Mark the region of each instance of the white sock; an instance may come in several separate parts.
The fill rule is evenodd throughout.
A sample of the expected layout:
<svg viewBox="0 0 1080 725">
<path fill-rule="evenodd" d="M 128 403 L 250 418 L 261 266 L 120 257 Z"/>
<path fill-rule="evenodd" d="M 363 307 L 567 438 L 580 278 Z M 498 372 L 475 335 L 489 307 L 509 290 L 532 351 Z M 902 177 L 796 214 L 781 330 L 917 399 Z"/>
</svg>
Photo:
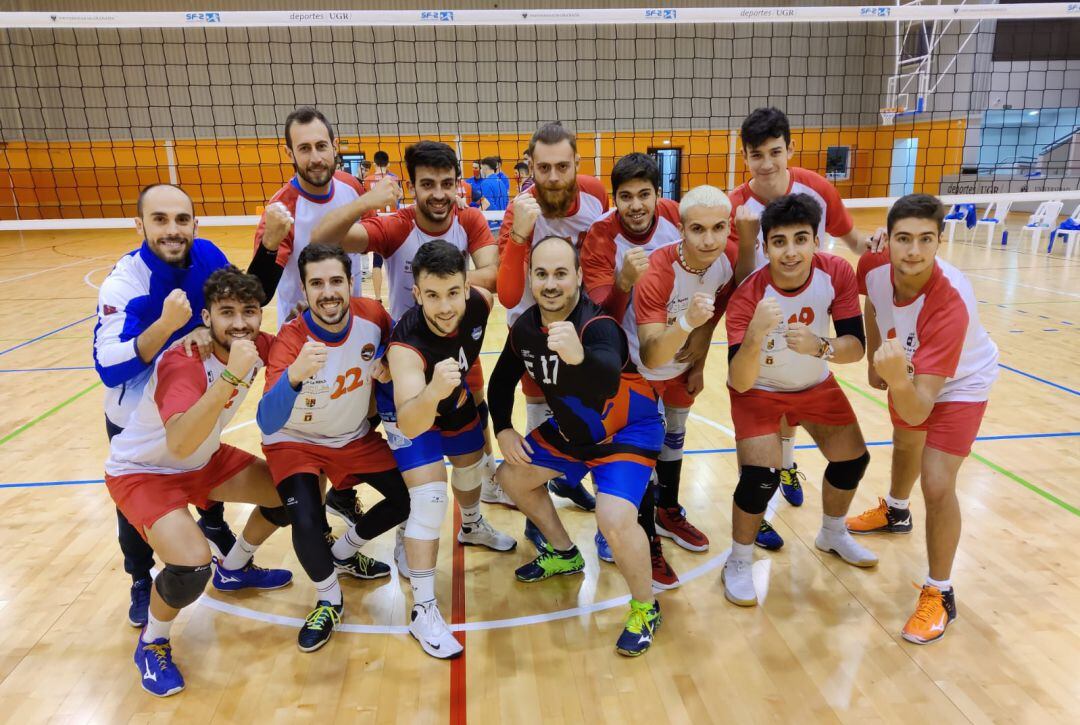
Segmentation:
<svg viewBox="0 0 1080 725">
<path fill-rule="evenodd" d="M 931 577 L 927 576 L 926 580 L 926 584 L 937 588 L 943 592 L 951 589 L 951 579 L 941 580 L 941 581 L 932 579 Z"/>
<path fill-rule="evenodd" d="M 358 552 L 367 541 L 355 533 L 355 528 L 350 528 L 336 541 L 332 547 L 332 553 L 335 558 L 341 560 L 349 559 Z"/>
<path fill-rule="evenodd" d="M 157 619 L 152 612 L 148 610 L 148 620 L 140 639 L 144 643 L 151 643 L 156 640 L 161 639 L 169 640 L 172 621 L 162 621 Z"/>
<path fill-rule="evenodd" d="M 754 544 L 743 544 L 733 541 L 728 561 L 740 561 L 751 562 L 753 558 L 753 550 Z"/>
<path fill-rule="evenodd" d="M 834 517 L 823 514 L 822 519 L 822 529 L 830 534 L 839 535 L 846 533 L 846 524 L 844 516 Z"/>
<path fill-rule="evenodd" d="M 435 600 L 435 568 L 421 570 L 410 568 L 410 583 L 413 594 L 414 604 L 422 605 L 426 605 Z"/>
<path fill-rule="evenodd" d="M 341 606 L 343 602 L 342 593 L 339 585 L 336 571 L 324 580 L 315 583 L 318 601 L 327 601 L 334 605 Z"/>
<path fill-rule="evenodd" d="M 550 409 L 546 403 L 526 403 L 526 433 L 530 432 L 548 419 L 552 414 Z"/>
<path fill-rule="evenodd" d="M 235 543 L 224 559 L 221 563 L 221 567 L 227 570 L 233 571 L 244 568 L 251 560 L 259 545 L 246 542 L 242 532 L 236 535 Z"/>
<path fill-rule="evenodd" d="M 474 505 L 467 506 L 459 502 L 458 505 L 461 512 L 462 522 L 465 525 L 471 525 L 477 523 L 482 517 L 480 510 L 480 503 L 479 499 Z"/>
<path fill-rule="evenodd" d="M 790 469 L 795 467 L 794 455 L 795 445 L 795 436 L 791 437 L 781 437 L 782 451 L 782 465 L 783 469 Z"/>
<path fill-rule="evenodd" d="M 887 505 L 891 508 L 902 510 L 907 510 L 909 507 L 909 499 L 895 499 L 890 495 L 886 495 L 885 500 Z"/>
</svg>

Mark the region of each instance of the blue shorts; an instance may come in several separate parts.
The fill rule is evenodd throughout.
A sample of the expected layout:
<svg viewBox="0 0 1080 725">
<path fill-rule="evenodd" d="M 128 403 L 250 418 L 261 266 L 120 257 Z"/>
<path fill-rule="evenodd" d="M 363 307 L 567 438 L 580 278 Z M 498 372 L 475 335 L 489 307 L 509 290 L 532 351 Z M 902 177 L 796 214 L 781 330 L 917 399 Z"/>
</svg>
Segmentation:
<svg viewBox="0 0 1080 725">
<path fill-rule="evenodd" d="M 406 438 L 397 427 L 392 383 L 385 384 L 376 382 L 375 387 L 376 403 L 388 444 L 400 471 L 404 472 L 429 464 L 443 461 L 444 456 L 461 456 L 481 451 L 485 444 L 483 429 L 478 416 L 474 416 L 473 421 L 455 431 L 442 431 L 435 426 L 414 439 Z"/>
</svg>

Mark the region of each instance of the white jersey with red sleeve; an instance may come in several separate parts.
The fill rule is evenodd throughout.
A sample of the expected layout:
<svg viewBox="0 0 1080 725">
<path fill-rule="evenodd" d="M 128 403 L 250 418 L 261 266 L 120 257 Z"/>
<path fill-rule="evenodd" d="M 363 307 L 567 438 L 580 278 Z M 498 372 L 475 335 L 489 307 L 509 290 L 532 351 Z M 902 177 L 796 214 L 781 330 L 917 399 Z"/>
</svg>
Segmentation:
<svg viewBox="0 0 1080 725">
<path fill-rule="evenodd" d="M 351 319 L 343 338 L 335 342 L 326 341 L 312 329 L 305 315 L 299 316 L 282 328 L 270 352 L 265 379 L 265 391 L 269 391 L 292 363 L 308 340 L 325 343 L 327 347 L 327 361 L 321 369 L 304 381 L 286 425 L 272 434 L 262 436 L 263 445 L 287 442 L 309 443 L 332 448 L 339 448 L 366 435 L 370 429 L 368 416 L 373 387 L 371 371 L 381 350 L 389 340 L 392 325 L 389 315 L 379 302 L 372 299 L 355 297 L 350 300 Z"/>
<path fill-rule="evenodd" d="M 680 220 L 678 203 L 667 198 L 658 198 L 654 223 L 643 235 L 635 235 L 625 229 L 617 209 L 612 209 L 602 215 L 589 229 L 581 245 L 580 256 L 585 290 L 590 293 L 597 288 L 613 286 L 622 270 L 624 253 L 633 248 L 640 248 L 650 255 L 655 251 L 680 241 L 681 237 L 678 227 Z"/>
<path fill-rule="evenodd" d="M 295 177 L 278 191 L 267 204 L 278 202 L 284 204 L 293 217 L 294 223 L 278 248 L 276 262 L 284 269 L 276 292 L 279 330 L 298 304 L 305 301 L 298 265 L 299 254 L 309 245 L 312 230 L 327 212 L 356 200 L 364 192 L 360 183 L 354 176 L 338 170 L 332 179 L 329 193 L 320 196 L 312 195 L 304 191 Z M 361 295 L 362 279 L 359 273 L 362 254 L 350 254 L 353 273 L 353 295 Z M 261 245 L 265 224 L 265 213 L 258 224 L 255 236 L 255 250 Z"/>
<path fill-rule="evenodd" d="M 975 294 L 970 283 L 960 270 L 942 259 L 935 259 L 935 270 L 918 297 L 904 304 L 895 302 L 892 272 L 887 250 L 876 253 L 867 253 L 860 257 L 857 274 L 860 292 L 867 295 L 874 306 L 877 326 L 882 339 L 898 339 L 902 342 L 908 362 L 909 375 L 922 374 L 944 376 L 946 381 L 938 397 L 938 402 L 981 402 L 988 399 L 990 389 L 998 374 L 998 348 L 980 322 Z"/>
<path fill-rule="evenodd" d="M 805 194 L 815 199 L 821 208 L 822 216 L 817 232 L 819 245 L 823 245 L 827 234 L 836 237 L 844 236 L 854 228 L 854 223 L 837 190 L 829 181 L 815 172 L 798 167 L 789 167 L 790 178 L 789 187 L 785 194 Z M 738 187 L 730 196 L 732 207 L 731 239 L 738 244 L 737 228 L 734 223 L 735 213 L 738 208 L 745 205 L 759 217 L 767 204 L 751 190 L 750 183 L 746 182 Z M 760 230 L 755 248 L 756 269 L 766 265 L 767 261 L 764 251 Z"/>
<path fill-rule="evenodd" d="M 472 255 L 481 248 L 496 244 L 485 217 L 479 209 L 452 207 L 450 219 L 444 231 L 434 234 L 425 233 L 416 223 L 416 206 L 399 208 L 395 213 L 362 221 L 368 236 L 368 249 L 384 258 L 387 277 L 390 315 L 394 321 L 399 320 L 415 303 L 412 291 L 414 280 L 411 266 L 413 257 L 422 245 L 434 240 L 445 240 L 463 252 Z"/>
<path fill-rule="evenodd" d="M 550 236 L 557 236 L 570 239 L 579 250 L 590 228 L 609 208 L 608 194 L 600 181 L 595 177 L 584 175 L 577 175 L 578 193 L 567 214 L 563 217 L 551 218 L 542 215 L 538 218 L 528 241 L 530 250 L 538 241 Z M 506 312 L 508 325 L 512 326 L 522 312 L 536 303 L 528 283 L 523 279 L 524 288 L 519 303 Z M 512 204 L 504 216 L 498 241 L 501 254 L 510 239 L 514 213 Z M 537 195 L 538 189 L 534 185 L 526 193 Z"/>
<path fill-rule="evenodd" d="M 246 397 L 249 387 L 237 386 L 219 416 L 212 431 L 195 451 L 185 458 L 177 458 L 167 447 L 165 424 L 171 418 L 190 409 L 220 377 L 228 365 L 213 355 L 205 362 L 197 355 L 188 356 L 182 346 L 175 346 L 161 356 L 126 427 L 112 439 L 105 468 L 108 475 L 115 476 L 137 473 L 170 474 L 190 472 L 204 467 L 221 445 L 221 433 L 231 420 Z M 259 368 L 265 365 L 274 336 L 267 333 L 260 333 L 255 342 L 260 358 L 245 380 L 250 386 Z"/>
<path fill-rule="evenodd" d="M 763 339 L 760 352 L 760 373 L 753 387 L 768 391 L 795 392 L 807 389 L 824 381 L 829 375 L 828 363 L 823 359 L 795 352 L 787 348 L 786 337 L 788 325 L 797 322 L 805 324 L 819 337 L 827 337 L 831 334 L 829 322 L 861 316 L 855 273 L 850 264 L 842 258 L 828 253 L 818 252 L 813 255 L 810 275 L 802 287 L 791 292 L 775 287 L 769 266 L 759 269 L 748 277 L 732 296 L 726 310 L 728 345 L 741 345 L 750 322 L 761 299 L 771 297 L 777 300 L 783 313 L 783 321 Z"/>
<path fill-rule="evenodd" d="M 678 319 L 688 308 L 691 300 L 696 293 L 703 292 L 718 299 L 727 293 L 726 289 L 733 278 L 738 249 L 729 244 L 722 255 L 701 274 L 688 271 L 680 260 L 678 245 L 669 245 L 652 253 L 649 259 L 649 268 L 634 286 L 632 302 L 623 319 L 622 325 L 627 335 L 632 358 L 642 376 L 651 380 L 667 380 L 677 377 L 690 367 L 690 363 L 673 361 L 657 368 L 647 368 L 641 361 L 638 325 L 660 323 L 669 327 L 676 324 Z"/>
</svg>

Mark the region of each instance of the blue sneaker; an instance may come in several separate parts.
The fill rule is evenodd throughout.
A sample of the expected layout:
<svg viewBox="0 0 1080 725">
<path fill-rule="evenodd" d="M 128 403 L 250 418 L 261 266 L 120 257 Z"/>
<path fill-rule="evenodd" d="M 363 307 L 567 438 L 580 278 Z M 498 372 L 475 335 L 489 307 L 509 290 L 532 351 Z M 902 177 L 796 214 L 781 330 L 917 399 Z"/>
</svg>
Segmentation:
<svg viewBox="0 0 1080 725">
<path fill-rule="evenodd" d="M 614 563 L 614 559 L 607 541 L 603 535 L 598 529 L 595 534 L 594 539 L 597 551 L 597 555 L 600 560 L 609 563 Z"/>
<path fill-rule="evenodd" d="M 146 577 L 133 582 L 130 592 L 130 604 L 128 614 L 128 619 L 130 626 L 138 628 L 145 627 L 148 620 L 148 610 L 151 594 L 152 578 Z"/>
<path fill-rule="evenodd" d="M 629 614 L 623 631 L 616 644 L 616 651 L 624 656 L 635 657 L 644 654 L 650 647 L 662 621 L 659 604 L 656 600 L 650 604 L 631 600 Z"/>
<path fill-rule="evenodd" d="M 544 553 L 547 549 L 548 542 L 542 533 L 531 520 L 526 519 L 524 532 L 524 536 L 532 543 L 539 553 Z"/>
<path fill-rule="evenodd" d="M 802 505 L 804 498 L 802 483 L 805 479 L 805 475 L 797 469 L 797 465 L 793 465 L 790 469 L 781 469 L 780 487 L 783 498 L 792 506 L 797 507 Z"/>
<path fill-rule="evenodd" d="M 183 678 L 178 668 L 172 661 L 170 640 L 162 638 L 145 644 L 140 637 L 134 655 L 134 661 L 141 674 L 141 684 L 144 690 L 158 697 L 167 697 L 182 691 L 185 686 Z"/>
<path fill-rule="evenodd" d="M 591 512 L 595 510 L 596 503 L 595 498 L 592 494 L 588 492 L 583 484 L 571 485 L 564 477 L 560 476 L 547 482 L 547 487 L 550 492 L 555 495 L 569 500 L 576 506 L 583 510 Z"/>
<path fill-rule="evenodd" d="M 256 566 L 252 561 L 242 568 L 237 570 L 229 570 L 219 565 L 215 567 L 212 583 L 215 589 L 219 591 L 235 591 L 251 588 L 262 590 L 268 590 L 281 588 L 292 582 L 292 575 L 290 571 L 282 569 L 267 569 Z"/>
<path fill-rule="evenodd" d="M 760 547 L 772 551 L 779 550 L 784 545 L 784 541 L 777 531 L 766 521 L 762 520 L 758 533 L 755 539 L 755 544 Z"/>
</svg>

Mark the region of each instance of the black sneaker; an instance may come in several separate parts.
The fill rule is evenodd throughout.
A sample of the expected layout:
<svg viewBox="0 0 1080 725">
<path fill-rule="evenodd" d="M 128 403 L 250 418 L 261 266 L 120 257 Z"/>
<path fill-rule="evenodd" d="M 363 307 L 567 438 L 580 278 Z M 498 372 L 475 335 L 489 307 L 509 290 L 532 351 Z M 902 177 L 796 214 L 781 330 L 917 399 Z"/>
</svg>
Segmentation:
<svg viewBox="0 0 1080 725">
<path fill-rule="evenodd" d="M 344 573 L 359 579 L 374 579 L 390 576 L 391 569 L 389 565 L 358 552 L 351 557 L 345 560 L 334 558 L 334 567 L 337 573 Z"/>
<path fill-rule="evenodd" d="M 197 523 L 209 543 L 216 547 L 216 551 L 212 552 L 219 561 L 224 559 L 234 546 L 236 539 L 227 522 L 223 522 L 220 526 L 208 525 L 201 517 Z"/>
<path fill-rule="evenodd" d="M 134 581 L 130 591 L 130 604 L 128 614 L 128 622 L 132 627 L 141 628 L 147 624 L 148 618 L 148 609 L 151 596 L 152 579 L 148 577 Z"/>
<path fill-rule="evenodd" d="M 363 507 L 354 489 L 339 490 L 331 488 L 326 495 L 326 511 L 328 515 L 334 515 L 346 522 L 349 527 L 354 527 L 356 522 L 364 513 Z"/>
<path fill-rule="evenodd" d="M 343 612 L 343 605 L 333 605 L 324 600 L 320 600 L 313 611 L 308 615 L 305 622 L 298 635 L 298 645 L 300 650 L 306 652 L 312 652 L 320 648 L 328 642 L 341 619 Z"/>
<path fill-rule="evenodd" d="M 554 495 L 565 498 L 584 511 L 594 511 L 596 504 L 595 498 L 585 487 L 583 482 L 572 486 L 564 477 L 560 476 L 547 482 L 547 488 Z"/>
</svg>

